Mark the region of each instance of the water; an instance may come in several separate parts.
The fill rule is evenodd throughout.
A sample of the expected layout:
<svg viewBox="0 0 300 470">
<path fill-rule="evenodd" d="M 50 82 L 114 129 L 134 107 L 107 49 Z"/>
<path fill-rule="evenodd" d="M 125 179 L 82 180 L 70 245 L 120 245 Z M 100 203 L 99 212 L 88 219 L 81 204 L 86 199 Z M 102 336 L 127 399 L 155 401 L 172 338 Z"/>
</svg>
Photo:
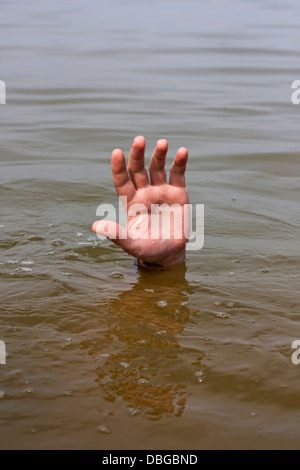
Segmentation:
<svg viewBox="0 0 300 470">
<path fill-rule="evenodd" d="M 258 448 L 299 448 L 300 403 L 299 392 L 299 367 L 291 363 L 292 341 L 300 338 L 299 317 L 299 108 L 291 103 L 291 82 L 299 78 L 299 4 L 295 1 L 209 1 L 132 1 L 42 2 L 2 1 L 0 23 L 1 79 L 7 83 L 7 104 L 0 106 L 1 131 L 0 302 L 0 339 L 7 344 L 7 364 L 0 366 L 0 448 L 97 448 L 101 449 Z M 186 145 L 190 155 L 187 178 L 191 202 L 205 204 L 205 247 L 188 253 L 186 265 L 161 272 L 140 272 L 131 258 L 108 241 L 100 242 L 91 230 L 98 204 L 117 201 L 111 179 L 109 162 L 111 149 L 121 146 L 127 155 L 134 135 L 146 135 L 148 159 L 158 137 L 169 140 L 168 169 L 177 148 Z"/>
</svg>

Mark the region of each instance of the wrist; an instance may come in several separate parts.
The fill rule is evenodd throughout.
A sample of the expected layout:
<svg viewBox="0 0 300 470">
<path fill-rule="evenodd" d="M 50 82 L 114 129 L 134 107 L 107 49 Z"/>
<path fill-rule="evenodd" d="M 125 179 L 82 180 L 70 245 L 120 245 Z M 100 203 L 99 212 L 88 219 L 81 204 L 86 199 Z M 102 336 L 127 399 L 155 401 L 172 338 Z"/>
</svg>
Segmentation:
<svg viewBox="0 0 300 470">
<path fill-rule="evenodd" d="M 156 260 L 152 262 L 146 261 L 147 260 L 138 259 L 138 263 L 141 267 L 146 268 L 162 268 L 175 266 L 181 264 L 185 261 L 186 256 L 186 252 L 185 248 L 180 251 L 181 252 L 176 253 L 172 253 L 172 254 L 162 259 Z"/>
</svg>

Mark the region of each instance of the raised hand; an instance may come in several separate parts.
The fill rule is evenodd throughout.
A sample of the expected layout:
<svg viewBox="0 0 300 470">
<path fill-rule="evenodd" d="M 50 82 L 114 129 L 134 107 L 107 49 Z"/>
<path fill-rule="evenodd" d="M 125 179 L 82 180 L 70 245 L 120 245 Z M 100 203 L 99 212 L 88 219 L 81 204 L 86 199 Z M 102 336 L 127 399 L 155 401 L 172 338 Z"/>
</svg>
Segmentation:
<svg viewBox="0 0 300 470">
<path fill-rule="evenodd" d="M 124 204 L 127 214 L 127 228 L 123 227 L 112 221 L 103 220 L 97 221 L 93 224 L 93 231 L 99 234 L 104 235 L 129 254 L 137 258 L 142 265 L 172 266 L 182 263 L 185 258 L 185 248 L 189 235 L 189 201 L 185 183 L 185 174 L 188 152 L 185 148 L 181 147 L 177 152 L 170 171 L 169 183 L 168 184 L 165 169 L 165 161 L 169 143 L 163 139 L 159 140 L 153 153 L 149 168 L 149 177 L 145 167 L 145 140 L 144 136 L 138 136 L 134 140 L 129 156 L 128 170 L 126 166 L 126 161 L 122 150 L 118 149 L 112 151 L 111 164 L 113 180 L 117 193 Z"/>
</svg>

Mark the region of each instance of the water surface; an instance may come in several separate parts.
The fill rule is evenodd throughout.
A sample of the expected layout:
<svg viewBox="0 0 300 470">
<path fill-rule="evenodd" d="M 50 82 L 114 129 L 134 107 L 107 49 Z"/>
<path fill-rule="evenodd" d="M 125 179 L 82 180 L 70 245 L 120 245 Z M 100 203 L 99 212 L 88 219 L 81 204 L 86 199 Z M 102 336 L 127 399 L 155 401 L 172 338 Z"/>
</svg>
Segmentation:
<svg viewBox="0 0 300 470">
<path fill-rule="evenodd" d="M 299 389 L 299 366 L 291 364 L 292 341 L 300 338 L 299 317 L 299 126 L 300 108 L 291 103 L 291 82 L 299 78 L 299 4 L 295 1 L 203 1 L 133 1 L 42 2 L 2 1 L 0 21 L 0 79 L 7 83 L 7 105 L 0 105 L 0 203 L 0 339 L 7 343 L 7 364 L 0 366 L 0 448 L 90 448 L 107 449 L 278 448 L 299 447 L 300 406 Z M 121 147 L 127 155 L 134 136 L 141 134 L 147 138 L 147 160 L 158 138 L 169 139 L 168 169 L 178 147 L 187 146 L 190 155 L 187 178 L 191 202 L 205 204 L 205 247 L 200 251 L 189 251 L 186 265 L 163 271 L 141 272 L 130 257 L 108 241 L 100 242 L 91 230 L 98 204 L 117 201 L 111 180 L 109 159 L 112 148 Z"/>
</svg>

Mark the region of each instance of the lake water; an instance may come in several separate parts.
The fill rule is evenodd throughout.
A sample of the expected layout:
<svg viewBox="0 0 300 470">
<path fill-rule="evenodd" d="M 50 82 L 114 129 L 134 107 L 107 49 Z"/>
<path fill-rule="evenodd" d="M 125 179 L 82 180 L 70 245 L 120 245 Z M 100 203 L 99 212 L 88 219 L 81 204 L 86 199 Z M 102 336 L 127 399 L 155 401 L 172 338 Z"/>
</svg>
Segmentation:
<svg viewBox="0 0 300 470">
<path fill-rule="evenodd" d="M 293 340 L 300 339 L 299 248 L 299 217 L 300 157 L 299 138 L 300 106 L 291 104 L 292 82 L 300 78 L 300 3 L 292 0 L 222 1 L 127 1 L 108 0 L 79 2 L 2 0 L 0 22 L 0 79 L 6 82 L 6 105 L 0 105 L 1 147 L 0 158 L 0 340 L 5 341 L 7 352 L 6 365 L 0 365 L 0 448 L 170 449 L 215 448 L 299 448 L 300 426 L 300 367 L 291 362 Z M 201 251 L 188 251 L 186 264 L 169 270 L 145 272 L 138 270 L 132 258 L 108 241 L 100 242 L 91 229 L 99 203 L 118 203 L 111 179 L 110 158 L 112 148 L 121 147 L 127 156 L 134 135 L 146 136 L 148 160 L 158 137 L 169 140 L 168 169 L 178 147 L 185 146 L 190 151 L 187 179 L 191 203 L 205 204 L 205 245 Z"/>
</svg>

